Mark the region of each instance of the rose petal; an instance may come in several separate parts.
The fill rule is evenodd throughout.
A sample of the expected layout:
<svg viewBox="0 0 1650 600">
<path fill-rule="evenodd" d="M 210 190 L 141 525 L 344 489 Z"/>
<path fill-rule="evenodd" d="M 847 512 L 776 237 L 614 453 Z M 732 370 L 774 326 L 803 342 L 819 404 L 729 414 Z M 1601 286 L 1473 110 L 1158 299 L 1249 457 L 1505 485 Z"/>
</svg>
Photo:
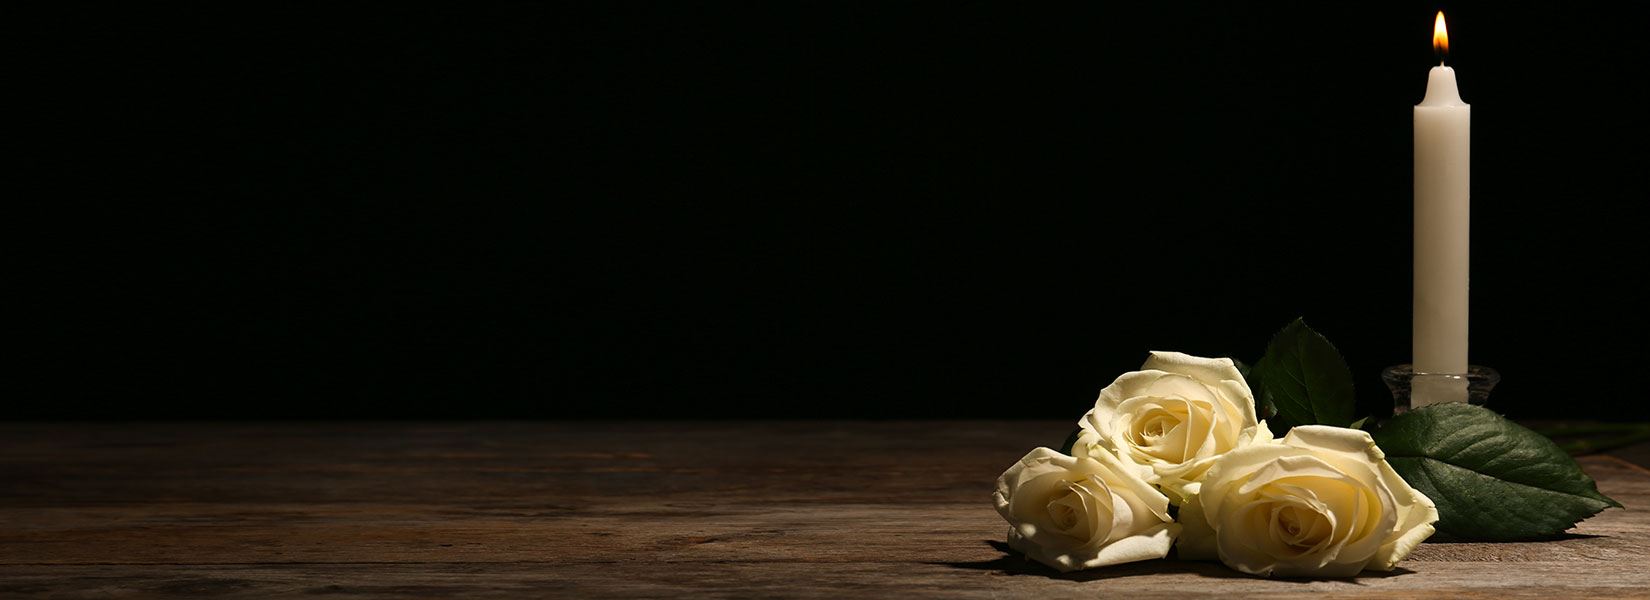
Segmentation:
<svg viewBox="0 0 1650 600">
<path fill-rule="evenodd" d="M 1188 501 L 1214 458 L 1234 449 L 1270 440 L 1271 434 L 1255 419 L 1253 393 L 1230 359 L 1201 358 L 1174 352 L 1152 352 L 1141 370 L 1124 374 L 1102 390 L 1094 406 L 1079 422 L 1079 439 L 1088 444 L 1084 452 L 1093 455 L 1097 446 L 1149 472 L 1148 481 L 1162 487 L 1177 505 Z"/>
<path fill-rule="evenodd" d="M 1400 514 L 1396 528 L 1400 536 L 1377 549 L 1376 558 L 1368 567 L 1373 570 L 1390 571 L 1398 561 L 1408 556 L 1414 548 L 1434 533 L 1439 514 L 1432 500 L 1419 491 L 1408 485 L 1384 460 L 1380 465 L 1383 479 L 1387 480 L 1394 493 Z"/>
<path fill-rule="evenodd" d="M 1366 432 L 1323 426 L 1297 427 L 1280 442 L 1245 446 L 1221 456 L 1204 472 L 1197 497 L 1183 505 L 1181 516 L 1186 524 L 1179 546 L 1183 557 L 1207 557 L 1211 544 L 1220 559 L 1237 570 L 1259 575 L 1337 577 L 1353 575 L 1366 568 L 1388 570 L 1431 533 L 1438 514 L 1430 501 L 1397 476 Z M 1271 437 L 1262 423 L 1252 432 L 1255 440 Z"/>
<path fill-rule="evenodd" d="M 999 512 L 1010 525 L 1009 543 L 1028 557 L 1064 571 L 1148 558 L 1160 558 L 1166 554 L 1179 530 L 1168 514 L 1168 498 L 1147 483 L 1129 464 L 1106 452 L 1097 452 L 1094 458 L 1066 456 L 1043 447 L 1033 450 L 1003 473 L 992 498 Z"/>
<path fill-rule="evenodd" d="M 1198 357 L 1177 352 L 1152 351 L 1143 365 L 1142 370 L 1156 370 L 1184 375 L 1200 381 L 1213 382 L 1232 380 L 1247 383 L 1236 367 L 1230 358 L 1210 358 Z"/>
<path fill-rule="evenodd" d="M 1181 526 L 1175 523 L 1161 523 L 1130 537 L 1119 540 L 1104 547 L 1092 558 L 1082 563 L 1081 568 L 1092 568 L 1138 561 L 1164 558 L 1173 546 L 1176 536 L 1181 532 Z"/>
</svg>

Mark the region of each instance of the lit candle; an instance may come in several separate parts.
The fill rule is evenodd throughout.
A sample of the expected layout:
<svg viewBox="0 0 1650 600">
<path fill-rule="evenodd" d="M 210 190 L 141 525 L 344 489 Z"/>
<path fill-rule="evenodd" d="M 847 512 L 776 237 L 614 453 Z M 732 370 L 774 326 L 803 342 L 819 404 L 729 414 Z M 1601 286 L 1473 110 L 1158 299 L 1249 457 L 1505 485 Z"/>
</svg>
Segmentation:
<svg viewBox="0 0 1650 600">
<path fill-rule="evenodd" d="M 1443 64 L 1449 47 L 1443 12 L 1435 18 L 1434 47 L 1440 58 L 1440 65 L 1431 69 L 1424 99 L 1414 109 L 1414 221 L 1413 368 L 1417 373 L 1464 374 L 1468 371 L 1469 163 L 1470 106 L 1461 101 L 1453 69 Z M 1411 395 L 1411 406 L 1467 400 L 1466 379 L 1416 378 Z"/>
</svg>

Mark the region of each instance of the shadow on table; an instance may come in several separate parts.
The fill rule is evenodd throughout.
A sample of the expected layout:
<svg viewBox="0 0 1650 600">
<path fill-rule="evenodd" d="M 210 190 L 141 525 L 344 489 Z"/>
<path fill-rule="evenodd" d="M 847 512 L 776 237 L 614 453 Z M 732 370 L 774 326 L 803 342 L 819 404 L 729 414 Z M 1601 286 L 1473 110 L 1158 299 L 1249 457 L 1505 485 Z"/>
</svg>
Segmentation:
<svg viewBox="0 0 1650 600">
<path fill-rule="evenodd" d="M 1209 578 L 1252 578 L 1252 576 L 1230 569 L 1216 562 L 1161 560 L 1143 561 L 1090 570 L 1064 573 L 1026 558 L 1003 542 L 984 539 L 984 543 L 1003 553 L 1001 557 L 991 560 L 931 563 L 957 569 L 991 571 L 1004 575 L 1030 575 L 1062 580 L 1084 582 L 1166 573 L 1188 573 Z M 1400 576 L 1414 572 L 1400 567 L 1388 572 L 1366 572 L 1355 578 L 1270 578 L 1270 580 L 1287 583 L 1310 583 L 1314 581 L 1339 581 L 1356 584 L 1363 579 L 1377 579 Z"/>
<path fill-rule="evenodd" d="M 1549 542 L 1603 538 L 1612 537 L 1607 535 L 1566 532 L 1544 536 L 1540 536 L 1514 540 L 1487 541 L 1456 538 L 1440 530 L 1423 542 L 1423 545 L 1432 544 L 1514 544 L 1536 542 Z"/>
</svg>

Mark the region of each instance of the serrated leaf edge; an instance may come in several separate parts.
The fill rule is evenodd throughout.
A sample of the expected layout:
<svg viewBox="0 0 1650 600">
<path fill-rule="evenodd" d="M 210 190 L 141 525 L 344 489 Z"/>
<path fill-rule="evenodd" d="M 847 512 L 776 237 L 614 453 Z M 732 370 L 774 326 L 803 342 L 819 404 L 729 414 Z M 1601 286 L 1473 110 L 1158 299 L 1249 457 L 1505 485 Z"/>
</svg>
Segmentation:
<svg viewBox="0 0 1650 600">
<path fill-rule="evenodd" d="M 1386 458 L 1389 462 L 1394 458 L 1404 458 L 1429 460 L 1474 473 L 1481 476 L 1510 484 L 1598 502 L 1605 505 L 1599 511 L 1609 508 L 1626 508 L 1617 501 L 1596 490 L 1596 482 L 1583 471 L 1583 475 L 1594 484 L 1594 496 L 1581 495 L 1502 478 L 1484 472 L 1477 469 L 1431 456 L 1399 454 L 1386 454 Z"/>
</svg>

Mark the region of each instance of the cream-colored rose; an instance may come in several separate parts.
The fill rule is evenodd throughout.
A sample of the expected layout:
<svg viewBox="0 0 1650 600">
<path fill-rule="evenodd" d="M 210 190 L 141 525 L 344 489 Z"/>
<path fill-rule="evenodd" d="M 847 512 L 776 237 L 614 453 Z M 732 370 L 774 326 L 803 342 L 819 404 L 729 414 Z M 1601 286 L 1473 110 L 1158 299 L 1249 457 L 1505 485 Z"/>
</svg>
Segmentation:
<svg viewBox="0 0 1650 600">
<path fill-rule="evenodd" d="M 1010 546 L 1035 560 L 1064 572 L 1142 560 L 1163 558 L 1169 551 L 1180 528 L 1168 514 L 1168 499 L 1146 482 L 1132 469 L 1111 457 L 1071 457 L 1047 448 L 1036 448 L 1000 476 L 993 498 L 998 513 L 1012 525 L 1007 538 Z"/>
<path fill-rule="evenodd" d="M 1219 559 L 1232 568 L 1255 575 L 1346 577 L 1366 569 L 1386 571 L 1433 533 L 1438 514 L 1432 501 L 1411 487 L 1390 467 L 1368 433 L 1351 429 L 1316 425 L 1296 427 L 1279 443 L 1246 447 L 1225 455 L 1210 468 L 1203 481 L 1200 494 L 1183 507 L 1179 517 L 1185 529 L 1179 544 L 1179 556 L 1188 559 Z"/>
<path fill-rule="evenodd" d="M 1102 391 L 1093 408 L 1080 421 L 1081 432 L 1072 452 L 1078 456 L 1110 453 L 1143 469 L 1149 481 L 1162 487 L 1177 505 L 1198 492 L 1198 484 L 1208 467 L 1223 454 L 1248 445 L 1269 442 L 1273 437 L 1264 422 L 1257 422 L 1253 395 L 1243 376 L 1228 358 L 1202 358 L 1175 352 L 1152 352 L 1140 371 L 1125 373 Z"/>
</svg>

